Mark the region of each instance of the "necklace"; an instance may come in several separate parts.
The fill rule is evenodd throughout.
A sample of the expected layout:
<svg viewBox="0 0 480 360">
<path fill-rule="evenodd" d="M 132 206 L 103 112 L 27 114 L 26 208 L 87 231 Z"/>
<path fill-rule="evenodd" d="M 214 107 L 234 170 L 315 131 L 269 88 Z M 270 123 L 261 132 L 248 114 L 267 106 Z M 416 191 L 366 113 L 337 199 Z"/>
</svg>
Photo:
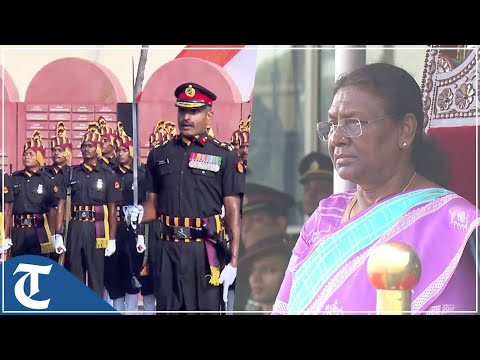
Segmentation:
<svg viewBox="0 0 480 360">
<path fill-rule="evenodd" d="M 351 217 L 351 216 L 353 209 L 356 205 L 358 201 L 358 199 L 356 193 L 355 193 L 353 202 L 350 208 L 348 218 L 349 220 Z M 412 183 L 416 175 L 416 170 L 408 183 L 402 191 L 402 193 L 406 191 Z M 376 200 L 375 204 L 377 202 Z"/>
<path fill-rule="evenodd" d="M 416 175 L 416 171 L 415 171 L 412 177 L 409 182 L 406 186 L 402 191 L 402 193 L 406 191 L 412 183 Z"/>
</svg>

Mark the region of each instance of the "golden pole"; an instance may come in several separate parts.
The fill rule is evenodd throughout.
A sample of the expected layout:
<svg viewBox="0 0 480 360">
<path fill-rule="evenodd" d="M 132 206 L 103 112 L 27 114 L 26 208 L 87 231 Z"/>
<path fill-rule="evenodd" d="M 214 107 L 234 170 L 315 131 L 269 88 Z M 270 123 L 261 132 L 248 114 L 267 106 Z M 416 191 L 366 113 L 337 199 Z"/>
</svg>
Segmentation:
<svg viewBox="0 0 480 360">
<path fill-rule="evenodd" d="M 377 290 L 377 301 L 376 310 L 378 315 L 394 315 L 409 314 L 411 310 L 411 292 L 418 282 L 421 271 L 421 267 L 420 260 L 416 252 L 413 248 L 406 244 L 398 242 L 390 242 L 381 245 L 374 249 L 369 257 L 367 264 L 367 270 L 369 279 L 372 284 Z"/>
</svg>

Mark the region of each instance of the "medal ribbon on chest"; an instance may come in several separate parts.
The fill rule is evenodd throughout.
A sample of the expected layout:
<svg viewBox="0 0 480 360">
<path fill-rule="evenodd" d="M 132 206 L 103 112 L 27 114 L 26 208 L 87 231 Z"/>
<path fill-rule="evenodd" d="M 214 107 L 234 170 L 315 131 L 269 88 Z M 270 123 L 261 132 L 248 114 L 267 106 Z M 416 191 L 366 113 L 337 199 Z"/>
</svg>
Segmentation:
<svg viewBox="0 0 480 360">
<path fill-rule="evenodd" d="M 192 152 L 189 158 L 189 167 L 191 168 L 210 171 L 214 172 L 218 172 L 220 170 L 221 160 L 220 156 L 211 155 Z"/>
</svg>

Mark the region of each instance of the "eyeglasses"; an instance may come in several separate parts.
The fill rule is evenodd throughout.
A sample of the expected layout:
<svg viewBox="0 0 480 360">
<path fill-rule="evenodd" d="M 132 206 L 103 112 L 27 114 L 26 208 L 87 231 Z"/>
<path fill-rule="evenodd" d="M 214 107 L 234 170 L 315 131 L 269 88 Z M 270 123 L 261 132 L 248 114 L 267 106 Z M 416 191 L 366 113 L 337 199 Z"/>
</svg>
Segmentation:
<svg viewBox="0 0 480 360">
<path fill-rule="evenodd" d="M 329 121 L 321 121 L 316 124 L 316 132 L 320 139 L 327 142 L 339 126 L 344 136 L 351 138 L 360 137 L 362 134 L 362 124 L 366 124 L 372 122 L 385 119 L 394 116 L 390 114 L 376 119 L 365 121 L 367 120 L 360 120 L 357 118 L 352 118 L 342 119 L 338 121 L 338 124 L 335 124 Z"/>
</svg>

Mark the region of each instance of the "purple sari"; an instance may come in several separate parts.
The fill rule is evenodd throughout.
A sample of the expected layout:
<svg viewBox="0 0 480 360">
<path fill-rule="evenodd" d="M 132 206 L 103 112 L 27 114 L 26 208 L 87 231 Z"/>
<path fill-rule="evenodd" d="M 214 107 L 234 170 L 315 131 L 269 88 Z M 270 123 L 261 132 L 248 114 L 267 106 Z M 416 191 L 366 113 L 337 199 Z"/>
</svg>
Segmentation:
<svg viewBox="0 0 480 360">
<path fill-rule="evenodd" d="M 412 191 L 392 196 L 381 201 L 341 224 L 341 219 L 356 190 L 333 195 L 321 201 L 318 208 L 304 225 L 294 249 L 273 309 L 273 314 L 376 314 L 376 290 L 368 279 L 367 260 L 373 248 L 386 242 L 393 241 L 406 243 L 415 249 L 421 261 L 421 275 L 418 283 L 412 292 L 411 314 L 450 313 L 474 313 L 477 308 L 477 284 L 478 278 L 474 257 L 466 245 L 469 238 L 480 223 L 477 208 L 463 198 L 445 189 L 432 188 Z"/>
</svg>

